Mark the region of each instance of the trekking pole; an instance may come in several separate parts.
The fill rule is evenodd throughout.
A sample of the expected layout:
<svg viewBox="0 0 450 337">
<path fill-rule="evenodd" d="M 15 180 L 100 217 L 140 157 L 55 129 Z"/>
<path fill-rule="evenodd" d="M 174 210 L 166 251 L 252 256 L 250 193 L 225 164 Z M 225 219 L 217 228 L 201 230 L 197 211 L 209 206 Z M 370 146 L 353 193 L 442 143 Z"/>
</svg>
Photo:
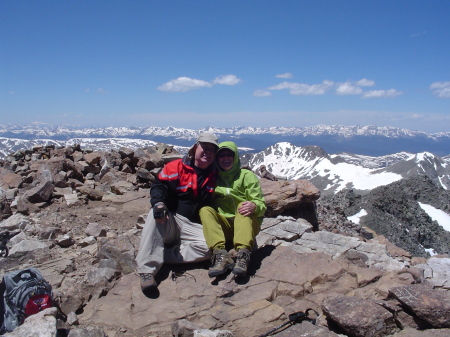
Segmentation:
<svg viewBox="0 0 450 337">
<path fill-rule="evenodd" d="M 274 328 L 268 332 L 264 334 L 257 336 L 260 337 L 265 337 L 270 335 L 276 331 L 289 324 L 301 323 L 303 320 L 307 320 L 315 324 L 317 320 L 320 316 L 314 309 L 309 308 L 304 312 L 301 311 L 293 313 L 288 316 L 289 321 L 282 324 Z M 308 312 L 312 311 L 318 316 L 315 318 L 310 318 Z"/>
</svg>

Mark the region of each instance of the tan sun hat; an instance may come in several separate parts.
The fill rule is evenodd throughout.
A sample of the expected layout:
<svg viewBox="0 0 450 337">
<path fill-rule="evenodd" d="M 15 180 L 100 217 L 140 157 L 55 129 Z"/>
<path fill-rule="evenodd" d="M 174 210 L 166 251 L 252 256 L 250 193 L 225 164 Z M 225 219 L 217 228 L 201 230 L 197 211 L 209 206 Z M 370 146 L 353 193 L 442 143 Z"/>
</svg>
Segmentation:
<svg viewBox="0 0 450 337">
<path fill-rule="evenodd" d="M 196 143 L 192 146 L 188 152 L 188 156 L 192 157 L 195 150 L 197 144 L 200 143 L 209 143 L 215 145 L 218 149 L 219 144 L 218 142 L 218 138 L 215 134 L 208 132 L 202 132 L 198 137 Z"/>
<path fill-rule="evenodd" d="M 218 137 L 215 134 L 207 132 L 202 132 L 197 139 L 197 143 L 210 143 L 218 147 L 219 145 L 218 141 Z"/>
</svg>

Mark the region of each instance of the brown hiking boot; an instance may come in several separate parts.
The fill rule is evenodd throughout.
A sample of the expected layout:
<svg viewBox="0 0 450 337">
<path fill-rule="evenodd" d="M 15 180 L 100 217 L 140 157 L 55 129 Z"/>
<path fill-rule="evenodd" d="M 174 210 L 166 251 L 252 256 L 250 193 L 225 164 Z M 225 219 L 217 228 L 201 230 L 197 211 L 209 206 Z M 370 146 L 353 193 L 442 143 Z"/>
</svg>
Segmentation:
<svg viewBox="0 0 450 337">
<path fill-rule="evenodd" d="M 234 263 L 233 259 L 229 256 L 228 252 L 224 249 L 214 249 L 213 254 L 211 261 L 212 265 L 208 272 L 208 276 L 212 278 L 221 275 L 225 273 L 229 270 L 233 270 Z"/>
<path fill-rule="evenodd" d="M 140 280 L 141 290 L 144 292 L 152 291 L 157 289 L 157 284 L 153 274 L 147 273 L 140 273 L 139 276 L 140 276 Z"/>
<path fill-rule="evenodd" d="M 251 252 L 247 249 L 244 248 L 239 250 L 237 254 L 236 263 L 234 267 L 233 272 L 236 276 L 246 276 L 248 267 L 250 260 L 250 258 Z"/>
</svg>

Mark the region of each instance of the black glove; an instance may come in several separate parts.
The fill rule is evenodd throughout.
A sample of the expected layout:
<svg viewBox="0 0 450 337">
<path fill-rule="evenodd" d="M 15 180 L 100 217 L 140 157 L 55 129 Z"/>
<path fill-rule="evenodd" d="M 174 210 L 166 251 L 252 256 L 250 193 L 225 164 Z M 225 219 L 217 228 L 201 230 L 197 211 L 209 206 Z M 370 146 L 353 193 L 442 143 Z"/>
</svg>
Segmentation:
<svg viewBox="0 0 450 337">
<path fill-rule="evenodd" d="M 162 202 L 159 202 L 154 205 L 153 210 L 154 219 L 158 220 L 160 219 L 164 219 L 166 215 L 167 209 L 166 205 Z"/>
</svg>

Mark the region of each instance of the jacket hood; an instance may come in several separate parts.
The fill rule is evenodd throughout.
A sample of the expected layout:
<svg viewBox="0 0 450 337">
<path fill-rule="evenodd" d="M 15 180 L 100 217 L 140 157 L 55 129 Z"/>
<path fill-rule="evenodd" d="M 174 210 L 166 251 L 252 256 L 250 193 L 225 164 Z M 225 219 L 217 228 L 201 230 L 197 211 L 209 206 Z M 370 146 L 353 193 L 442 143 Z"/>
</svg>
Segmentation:
<svg viewBox="0 0 450 337">
<path fill-rule="evenodd" d="M 233 167 L 228 171 L 223 171 L 221 170 L 219 165 L 218 164 L 220 174 L 224 173 L 228 174 L 233 175 L 240 170 L 241 166 L 238 150 L 238 149 L 235 143 L 230 141 L 226 141 L 219 144 L 219 149 L 217 153 L 218 155 L 222 149 L 227 149 L 231 150 L 234 154 L 234 158 Z"/>
</svg>

